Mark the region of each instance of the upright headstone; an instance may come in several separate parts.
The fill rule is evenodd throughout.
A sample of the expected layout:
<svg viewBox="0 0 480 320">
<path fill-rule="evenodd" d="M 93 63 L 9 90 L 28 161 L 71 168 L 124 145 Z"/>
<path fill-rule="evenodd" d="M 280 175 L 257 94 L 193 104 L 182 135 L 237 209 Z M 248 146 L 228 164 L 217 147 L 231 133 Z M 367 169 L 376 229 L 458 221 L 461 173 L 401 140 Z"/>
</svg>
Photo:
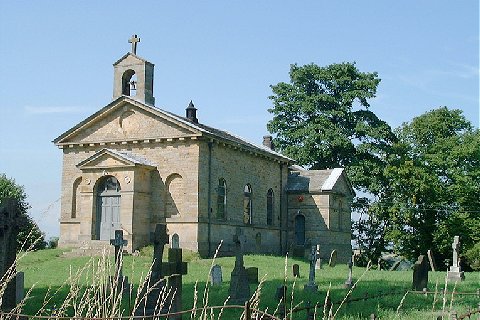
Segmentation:
<svg viewBox="0 0 480 320">
<path fill-rule="evenodd" d="M 292 269 L 293 277 L 299 278 L 300 276 L 299 265 L 297 264 L 293 264 Z"/>
<path fill-rule="evenodd" d="M 20 213 L 19 204 L 16 200 L 9 198 L 1 198 L 0 201 L 0 279 L 8 285 L 3 293 L 0 310 L 8 312 L 15 308 L 16 304 L 16 298 L 17 294 L 16 287 L 16 268 L 15 264 L 17 247 L 17 237 L 20 225 L 24 223 L 24 219 Z"/>
<path fill-rule="evenodd" d="M 334 267 L 336 266 L 337 256 L 337 252 L 334 248 L 334 251 L 333 249 L 330 255 L 329 264 L 330 267 Z"/>
<path fill-rule="evenodd" d="M 311 246 L 310 262 L 309 279 L 308 283 L 304 285 L 304 290 L 312 291 L 316 291 L 318 290 L 318 286 L 315 282 L 315 266 L 317 257 L 316 252 L 316 246 Z"/>
<path fill-rule="evenodd" d="M 436 265 L 433 254 L 432 250 L 428 250 L 427 253 L 427 254 L 429 261 L 431 269 L 431 270 L 435 272 L 436 270 Z"/>
<path fill-rule="evenodd" d="M 353 283 L 353 260 L 352 257 L 348 264 L 349 271 L 347 280 L 345 281 L 344 286 L 345 288 L 350 289 L 352 287 Z"/>
<path fill-rule="evenodd" d="M 248 277 L 247 273 L 244 266 L 243 256 L 244 248 L 246 242 L 246 238 L 241 229 L 237 227 L 236 233 L 233 237 L 233 241 L 235 245 L 235 256 L 236 254 L 235 266 L 231 274 L 231 278 L 229 290 L 230 302 L 234 304 L 242 304 L 246 302 L 250 297 L 250 291 Z"/>
<path fill-rule="evenodd" d="M 412 288 L 417 291 L 422 291 L 425 289 L 423 288 L 428 288 L 428 273 L 429 265 L 428 267 L 427 257 L 424 255 L 420 255 L 417 260 L 413 267 L 413 279 Z"/>
<path fill-rule="evenodd" d="M 176 248 L 176 249 L 180 248 L 179 239 L 179 238 L 178 234 L 174 234 L 172 237 L 172 243 L 171 248 Z"/>
<path fill-rule="evenodd" d="M 217 264 L 213 266 L 210 273 L 210 282 L 212 286 L 214 286 L 221 285 L 223 280 L 222 273 L 222 269 L 220 265 Z"/>
<path fill-rule="evenodd" d="M 464 273 L 461 269 L 459 261 L 459 253 L 460 245 L 459 236 L 454 236 L 454 240 L 452 244 L 453 254 L 452 266 L 449 268 L 451 269 L 447 271 L 447 276 L 448 280 L 457 281 L 463 281 L 465 278 Z"/>
<path fill-rule="evenodd" d="M 16 277 L 16 304 L 18 304 L 23 300 L 25 296 L 24 281 L 24 272 L 17 272 Z"/>
<path fill-rule="evenodd" d="M 316 254 L 317 258 L 315 266 L 316 271 L 317 270 L 322 269 L 320 255 L 320 246 L 318 243 L 316 246 Z"/>
<path fill-rule="evenodd" d="M 127 245 L 128 241 L 123 239 L 123 230 L 115 230 L 115 238 L 110 240 L 110 244 L 115 247 L 115 274 L 112 280 L 112 284 L 116 287 L 117 293 L 122 292 L 127 293 L 129 288 L 128 277 L 123 277 L 123 247 Z"/>
<path fill-rule="evenodd" d="M 257 284 L 259 283 L 258 278 L 258 267 L 247 267 L 246 270 L 248 278 L 249 283 L 253 284 Z"/>
</svg>

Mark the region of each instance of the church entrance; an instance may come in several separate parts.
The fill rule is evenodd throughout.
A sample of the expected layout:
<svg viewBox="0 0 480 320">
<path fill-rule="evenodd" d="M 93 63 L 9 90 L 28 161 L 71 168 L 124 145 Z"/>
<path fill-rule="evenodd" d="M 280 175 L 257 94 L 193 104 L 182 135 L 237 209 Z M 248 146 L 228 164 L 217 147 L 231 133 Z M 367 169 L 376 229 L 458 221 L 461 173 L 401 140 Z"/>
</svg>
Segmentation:
<svg viewBox="0 0 480 320">
<path fill-rule="evenodd" d="M 96 209 L 95 238 L 97 240 L 109 240 L 114 238 L 115 230 L 120 229 L 120 204 L 121 200 L 120 191 L 120 185 L 117 179 L 111 175 L 100 179 L 97 189 L 96 196 L 97 200 L 96 201 L 97 205 Z"/>
</svg>

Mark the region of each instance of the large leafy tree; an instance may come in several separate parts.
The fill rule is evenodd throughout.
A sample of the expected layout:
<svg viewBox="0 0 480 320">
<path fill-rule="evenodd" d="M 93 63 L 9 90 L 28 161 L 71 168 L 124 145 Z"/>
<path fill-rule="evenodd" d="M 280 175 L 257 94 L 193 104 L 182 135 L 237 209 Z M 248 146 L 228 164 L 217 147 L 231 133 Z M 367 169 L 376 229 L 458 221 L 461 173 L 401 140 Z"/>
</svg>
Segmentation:
<svg viewBox="0 0 480 320">
<path fill-rule="evenodd" d="M 27 213 L 29 206 L 26 200 L 27 197 L 23 187 L 17 184 L 14 179 L 10 179 L 4 174 L 0 174 L 0 202 L 2 198 L 12 198 L 17 200 L 18 206 L 21 216 L 19 228 L 19 232 L 17 238 L 17 250 L 25 249 L 33 250 L 44 249 L 46 245 L 44 233 L 39 228 L 35 222 Z"/>
<path fill-rule="evenodd" d="M 354 63 L 341 63 L 322 67 L 312 64 L 302 66 L 290 65 L 290 83 L 282 82 L 271 86 L 274 95 L 270 96 L 274 106 L 268 111 L 274 116 L 267 126 L 270 132 L 276 135 L 275 144 L 283 153 L 295 159 L 297 163 L 311 169 L 322 169 L 345 166 L 347 174 L 355 189 L 360 191 L 362 196 L 354 199 L 353 209 L 361 215 L 362 219 L 354 225 L 357 244 L 367 252 L 366 260 L 376 260 L 387 245 L 385 235 L 388 225 L 387 216 L 372 205 L 384 196 L 386 181 L 384 170 L 387 164 L 387 157 L 396 138 L 388 124 L 377 117 L 369 108 L 369 100 L 375 97 L 380 80 L 376 72 L 368 73 L 359 71 Z"/>
<path fill-rule="evenodd" d="M 451 245 L 454 235 L 460 235 L 464 252 L 480 242 L 480 149 L 480 134 L 465 118 L 460 110 L 453 110 L 443 107 L 424 114 L 403 125 L 396 131 L 398 138 L 385 170 L 387 181 L 382 213 L 388 216 L 389 224 L 386 236 L 395 246 L 396 251 L 410 258 L 414 258 L 432 248 L 438 259 L 451 258 Z"/>
</svg>

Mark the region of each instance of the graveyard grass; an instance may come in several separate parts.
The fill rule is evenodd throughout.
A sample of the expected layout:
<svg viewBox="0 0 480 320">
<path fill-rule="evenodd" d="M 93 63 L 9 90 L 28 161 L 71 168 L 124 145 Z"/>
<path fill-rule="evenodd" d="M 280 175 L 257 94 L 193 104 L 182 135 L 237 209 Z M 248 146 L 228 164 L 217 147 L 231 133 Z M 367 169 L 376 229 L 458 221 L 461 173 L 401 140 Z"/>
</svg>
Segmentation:
<svg viewBox="0 0 480 320">
<path fill-rule="evenodd" d="M 334 269 L 325 264 L 322 269 L 316 271 L 316 282 L 319 287 L 319 293 L 304 292 L 303 287 L 308 281 L 309 261 L 300 259 L 260 255 L 245 255 L 245 267 L 253 266 L 258 267 L 261 286 L 257 300 L 259 309 L 278 316 L 278 304 L 275 298 L 276 289 L 285 283 L 287 287 L 287 310 L 297 307 L 304 307 L 306 301 L 311 301 L 312 305 L 318 304 L 316 319 L 324 319 L 324 303 L 327 292 L 334 304 L 332 310 L 337 319 L 365 319 L 373 313 L 382 319 L 419 319 L 437 317 L 443 310 L 447 313 L 454 310 L 461 314 L 478 307 L 479 298 L 475 295 L 443 295 L 446 272 L 429 272 L 429 290 L 438 294 L 404 294 L 412 286 L 412 271 L 381 271 L 357 267 L 353 267 L 353 281 L 360 279 L 350 294 L 351 298 L 375 295 L 381 293 L 382 297 L 342 305 L 338 311 L 339 303 L 350 291 L 342 287 L 348 275 L 347 265 L 337 265 Z M 21 313 L 33 315 L 40 309 L 48 292 L 55 292 L 53 298 L 44 308 L 48 314 L 61 306 L 70 289 L 65 280 L 92 260 L 88 257 L 64 258 L 62 249 L 50 249 L 29 253 L 19 260 L 17 270 L 25 272 L 25 284 L 26 292 L 33 287 Z M 183 310 L 191 309 L 196 300 L 196 306 L 200 308 L 205 300 L 209 306 L 222 306 L 228 294 L 230 274 L 234 267 L 235 257 L 225 257 L 213 259 L 201 259 L 195 254 L 184 250 L 184 261 L 188 261 L 188 274 L 183 277 Z M 151 249 L 146 248 L 140 256 L 124 256 L 124 273 L 134 285 L 138 286 L 140 279 L 146 275 L 152 263 Z M 480 288 L 480 272 L 466 273 L 466 280 L 457 284 L 447 283 L 448 292 L 474 292 Z M 222 285 L 212 287 L 208 284 L 209 272 L 213 262 L 222 266 L 223 280 Z M 223 310 L 222 319 L 238 319 L 241 313 L 241 309 L 233 310 Z M 300 265 L 300 278 L 296 279 L 292 277 L 292 267 L 295 263 Z M 122 307 L 126 316 L 133 303 L 124 299 Z M 294 313 L 292 319 L 306 319 L 305 311 Z M 257 286 L 252 284 L 250 293 L 254 293 Z M 203 295 L 208 286 L 208 296 Z M 110 267 L 114 265 L 112 257 Z"/>
</svg>

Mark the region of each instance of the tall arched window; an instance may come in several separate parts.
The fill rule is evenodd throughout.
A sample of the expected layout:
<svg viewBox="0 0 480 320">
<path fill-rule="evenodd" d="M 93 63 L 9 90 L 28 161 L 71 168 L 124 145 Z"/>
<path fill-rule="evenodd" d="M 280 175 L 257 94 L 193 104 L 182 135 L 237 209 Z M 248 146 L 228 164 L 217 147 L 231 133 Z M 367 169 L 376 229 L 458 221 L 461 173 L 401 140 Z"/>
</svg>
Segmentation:
<svg viewBox="0 0 480 320">
<path fill-rule="evenodd" d="M 245 224 L 252 224 L 252 189 L 251 187 L 248 183 L 244 188 L 243 212 L 243 219 Z"/>
<path fill-rule="evenodd" d="M 183 210 L 183 206 L 185 198 L 184 184 L 182 176 L 176 173 L 175 173 L 166 178 L 166 189 L 165 209 L 166 217 L 172 217 L 181 215 Z"/>
<path fill-rule="evenodd" d="M 220 178 L 218 183 L 217 194 L 217 218 L 221 219 L 225 219 L 226 215 L 226 203 L 227 199 L 226 194 L 226 183 L 225 179 L 221 178 Z"/>
<path fill-rule="evenodd" d="M 81 206 L 80 189 L 80 185 L 82 181 L 82 180 L 81 176 L 74 181 L 73 186 L 72 203 L 71 214 L 71 218 L 77 218 L 77 214 L 81 211 L 80 206 Z"/>
<path fill-rule="evenodd" d="M 269 189 L 267 193 L 267 225 L 273 225 L 274 198 L 274 194 L 272 189 Z"/>
</svg>

